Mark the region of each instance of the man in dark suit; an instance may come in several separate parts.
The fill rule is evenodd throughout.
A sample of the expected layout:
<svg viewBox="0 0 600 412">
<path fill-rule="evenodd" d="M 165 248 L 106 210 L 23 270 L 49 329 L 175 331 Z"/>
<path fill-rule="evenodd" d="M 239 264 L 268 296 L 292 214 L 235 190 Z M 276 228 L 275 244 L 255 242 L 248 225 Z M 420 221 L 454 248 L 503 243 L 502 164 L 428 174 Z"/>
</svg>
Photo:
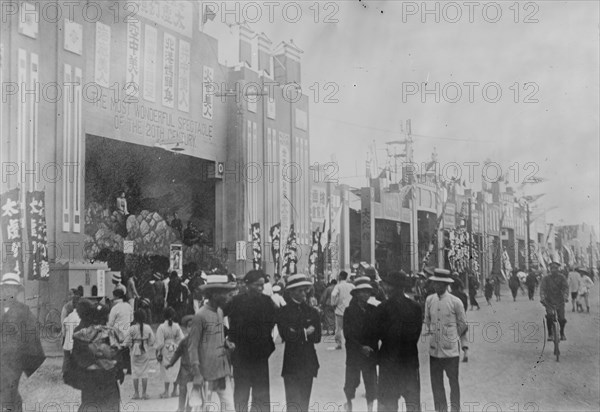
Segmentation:
<svg viewBox="0 0 600 412">
<path fill-rule="evenodd" d="M 410 285 L 410 279 L 406 273 L 401 271 L 389 273 L 383 280 L 389 298 L 377 307 L 375 313 L 375 319 L 372 323 L 375 335 L 382 343 L 379 353 L 379 385 L 378 408 L 379 412 L 397 412 L 399 398 L 404 397 L 407 411 L 420 411 L 420 387 L 418 343 L 421 332 L 423 320 L 421 306 L 416 302 L 406 296 L 405 291 Z"/>
<path fill-rule="evenodd" d="M 247 287 L 247 291 L 234 297 L 225 310 L 225 315 L 229 317 L 229 327 L 228 339 L 236 345 L 232 357 L 234 382 L 234 402 L 236 411 L 248 412 L 248 403 L 252 389 L 252 411 L 263 412 L 270 412 L 270 395 L 269 368 L 268 359 L 275 349 L 272 335 L 272 331 L 275 324 L 275 305 L 271 298 L 263 293 L 265 281 L 265 273 L 261 270 L 252 270 L 246 274 L 244 280 Z"/>
<path fill-rule="evenodd" d="M 23 293 L 23 287 L 19 275 L 14 273 L 5 273 L 0 282 L 0 326 L 3 332 L 0 344 L 0 411 L 22 412 L 22 400 L 18 390 L 20 379 L 23 372 L 29 377 L 44 363 L 45 357 L 40 338 L 40 329 L 34 316 L 27 305 L 17 300 L 18 295 Z"/>
<path fill-rule="evenodd" d="M 317 311 L 309 306 L 306 302 L 308 291 L 312 284 L 303 273 L 289 276 L 286 288 L 289 298 L 286 306 L 280 309 L 277 325 L 285 345 L 282 373 L 285 388 L 287 408 L 304 412 L 308 411 L 313 380 L 317 375 L 319 364 L 314 345 L 321 341 L 321 331 L 319 315 Z"/>
<path fill-rule="evenodd" d="M 374 321 L 375 306 L 369 304 L 368 301 L 374 291 L 369 277 L 365 276 L 355 279 L 354 288 L 351 292 L 352 296 L 349 306 L 345 309 L 343 330 L 346 341 L 346 366 L 344 390 L 347 399 L 346 412 L 352 412 L 352 401 L 355 397 L 356 390 L 360 383 L 360 376 L 362 372 L 366 395 L 368 412 L 373 412 L 373 403 L 377 395 L 377 360 L 378 340 L 372 333 L 368 333 L 370 324 Z"/>
</svg>

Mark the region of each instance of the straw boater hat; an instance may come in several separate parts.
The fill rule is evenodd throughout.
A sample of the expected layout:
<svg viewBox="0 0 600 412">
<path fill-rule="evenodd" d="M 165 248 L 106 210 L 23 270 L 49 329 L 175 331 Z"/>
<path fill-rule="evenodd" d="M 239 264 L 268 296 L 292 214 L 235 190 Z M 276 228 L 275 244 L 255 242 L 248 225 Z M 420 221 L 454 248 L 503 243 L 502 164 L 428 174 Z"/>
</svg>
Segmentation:
<svg viewBox="0 0 600 412">
<path fill-rule="evenodd" d="M 141 304 L 149 307 L 150 305 L 150 300 L 147 298 L 142 298 L 140 301 Z"/>
<path fill-rule="evenodd" d="M 277 293 L 281 292 L 281 286 L 277 285 L 276 285 L 272 287 L 272 291 L 275 293 Z"/>
<path fill-rule="evenodd" d="M 14 273 L 7 273 L 2 276 L 2 278 L 0 282 L 0 286 L 14 286 L 21 287 L 23 286 L 21 282 L 20 277 L 18 274 Z"/>
<path fill-rule="evenodd" d="M 312 286 L 312 284 L 304 274 L 298 274 L 290 276 L 289 276 L 287 280 L 286 290 L 302 286 Z"/>
<path fill-rule="evenodd" d="M 163 280 L 162 276 L 159 272 L 155 272 L 153 275 L 153 280 L 158 281 L 159 281 Z"/>
<path fill-rule="evenodd" d="M 236 288 L 238 286 L 234 283 L 229 281 L 229 277 L 226 275 L 211 275 L 207 276 L 206 283 L 200 286 L 199 289 L 201 291 L 213 290 L 217 289 L 224 290 L 231 290 Z"/>
<path fill-rule="evenodd" d="M 371 285 L 371 279 L 367 276 L 363 276 L 355 279 L 354 284 L 355 287 L 352 289 L 350 293 L 354 296 L 355 293 L 361 291 L 366 290 L 370 292 L 372 292 L 373 288 Z"/>
<path fill-rule="evenodd" d="M 434 281 L 449 283 L 453 283 L 454 282 L 451 276 L 451 272 L 449 270 L 436 268 L 434 271 L 434 275 L 429 278 L 429 280 Z"/>
<path fill-rule="evenodd" d="M 121 277 L 120 273 L 113 273 L 112 276 L 112 281 L 115 282 L 121 282 L 122 280 L 122 275 Z"/>
</svg>

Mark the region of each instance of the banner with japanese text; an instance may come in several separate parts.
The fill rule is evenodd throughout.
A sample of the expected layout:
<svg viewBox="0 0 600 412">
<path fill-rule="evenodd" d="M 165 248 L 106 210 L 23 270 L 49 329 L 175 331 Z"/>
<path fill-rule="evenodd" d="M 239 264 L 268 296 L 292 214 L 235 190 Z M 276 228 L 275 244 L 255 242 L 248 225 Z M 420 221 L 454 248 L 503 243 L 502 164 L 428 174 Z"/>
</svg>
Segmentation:
<svg viewBox="0 0 600 412">
<path fill-rule="evenodd" d="M 28 229 L 28 249 L 31 253 L 28 262 L 28 278 L 31 280 L 49 279 L 48 249 L 47 242 L 47 233 L 45 211 L 45 192 L 41 191 L 35 191 L 33 192 L 27 192 L 25 204 L 26 226 Z"/>
<path fill-rule="evenodd" d="M 19 189 L 14 189 L 4 193 L 0 196 L 2 212 L 0 222 L 1 229 L 3 234 L 2 238 L 3 242 L 2 258 L 3 262 L 2 268 L 3 273 L 13 272 L 22 277 L 22 264 L 23 260 L 22 249 L 21 213 L 19 195 Z"/>
<path fill-rule="evenodd" d="M 290 230 L 285 249 L 282 272 L 286 275 L 292 275 L 297 273 L 297 264 L 298 260 L 297 253 L 297 244 L 296 235 L 294 229 L 294 224 L 290 224 Z"/>
<path fill-rule="evenodd" d="M 279 223 L 271 227 L 270 231 L 271 243 L 271 249 L 273 260 L 275 267 L 275 274 L 279 274 L 280 270 L 280 266 L 281 236 L 280 237 L 281 231 L 281 224 Z"/>
<path fill-rule="evenodd" d="M 262 262 L 262 250 L 261 241 L 260 226 L 260 222 L 251 224 L 250 232 L 252 240 L 253 260 L 253 269 L 257 270 L 261 268 Z"/>
<path fill-rule="evenodd" d="M 321 273 L 320 269 L 321 255 L 322 255 L 321 242 L 322 233 L 319 230 L 312 232 L 312 244 L 311 251 L 309 255 L 309 274 L 313 276 Z"/>
</svg>

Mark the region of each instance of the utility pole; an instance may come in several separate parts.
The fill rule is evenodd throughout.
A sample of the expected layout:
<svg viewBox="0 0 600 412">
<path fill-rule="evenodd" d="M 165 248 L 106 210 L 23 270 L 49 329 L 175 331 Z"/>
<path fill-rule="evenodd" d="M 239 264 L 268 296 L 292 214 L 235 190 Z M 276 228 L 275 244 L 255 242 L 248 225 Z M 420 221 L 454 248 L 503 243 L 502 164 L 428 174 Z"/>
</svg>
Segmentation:
<svg viewBox="0 0 600 412">
<path fill-rule="evenodd" d="M 531 242 L 530 237 L 530 212 L 529 203 L 530 202 L 526 201 L 527 223 L 527 272 L 528 274 L 531 268 L 531 261 L 530 242 Z"/>
<path fill-rule="evenodd" d="M 473 258 L 472 247 L 472 197 L 471 194 L 468 198 L 468 222 L 467 227 L 469 243 L 469 273 L 466 277 L 465 282 L 465 287 L 468 292 L 469 288 L 469 276 L 472 272 L 472 262 Z"/>
</svg>

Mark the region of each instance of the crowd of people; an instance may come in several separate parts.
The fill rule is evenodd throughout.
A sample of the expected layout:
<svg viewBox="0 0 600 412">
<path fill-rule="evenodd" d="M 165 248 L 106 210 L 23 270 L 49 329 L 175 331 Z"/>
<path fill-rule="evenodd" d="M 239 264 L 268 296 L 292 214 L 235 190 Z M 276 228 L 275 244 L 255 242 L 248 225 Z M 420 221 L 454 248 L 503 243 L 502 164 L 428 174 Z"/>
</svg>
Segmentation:
<svg viewBox="0 0 600 412">
<path fill-rule="evenodd" d="M 356 392 L 362 377 L 369 412 L 377 399 L 379 411 L 397 411 L 402 397 L 407 411 L 421 410 L 421 388 L 418 344 L 421 334 L 429 336 L 429 367 L 435 411 L 460 411 L 459 363 L 468 361 L 467 310 L 480 309 L 475 295 L 479 285 L 476 277 L 436 268 L 426 268 L 416 277 L 399 270 L 381 276 L 371 268 L 352 276 L 343 271 L 327 285 L 320 281 L 314 283 L 304 274 L 291 275 L 284 280 L 276 275 L 273 282 L 262 270 L 251 270 L 240 281 L 232 275 L 212 274 L 182 281 L 175 271 L 166 280 L 157 272 L 151 279 L 154 295 L 146 297 L 137 293 L 136 276 L 131 276 L 124 286 L 119 275 L 113 276 L 114 288 L 111 301 L 106 304 L 83 298 L 82 288 L 72 289 L 62 312 L 64 361 L 62 370 L 64 382 L 81 391 L 81 410 L 119 411 L 121 386 L 127 374 L 131 374 L 135 399 L 150 399 L 147 389 L 153 358 L 160 364 L 160 378 L 165 387 L 159 398 L 179 397 L 178 411 L 189 411 L 218 397 L 221 411 L 271 411 L 269 361 L 279 335 L 285 346 L 281 373 L 288 407 L 308 412 L 313 384 L 320 367 L 315 345 L 320 343 L 323 334 L 334 333 L 336 345 L 329 350 L 346 350 L 344 385 L 345 411 L 352 411 Z M 565 340 L 565 303 L 571 298 L 573 310 L 589 312 L 588 293 L 594 282 L 588 272 L 580 268 L 565 272 L 554 262 L 540 283 L 540 302 L 547 308 L 548 330 L 550 337 L 554 310 L 558 314 L 561 336 Z M 22 372 L 31 375 L 45 359 L 39 338 L 32 337 L 24 346 L 10 340 L 2 345 L 2 403 L 16 405 L 12 410 L 20 411 L 18 382 Z M 36 321 L 27 307 L 15 298 L 23 287 L 17 274 L 5 274 L 1 282 L 3 323 L 7 318 L 17 324 Z M 530 299 L 537 283 L 515 272 L 508 282 L 514 298 L 523 282 L 527 287 Z M 445 374 L 450 386 L 449 404 L 444 385 Z M 484 287 L 488 302 L 491 296 L 490 281 Z M 464 281 L 468 282 L 468 296 L 464 289 Z"/>
</svg>

